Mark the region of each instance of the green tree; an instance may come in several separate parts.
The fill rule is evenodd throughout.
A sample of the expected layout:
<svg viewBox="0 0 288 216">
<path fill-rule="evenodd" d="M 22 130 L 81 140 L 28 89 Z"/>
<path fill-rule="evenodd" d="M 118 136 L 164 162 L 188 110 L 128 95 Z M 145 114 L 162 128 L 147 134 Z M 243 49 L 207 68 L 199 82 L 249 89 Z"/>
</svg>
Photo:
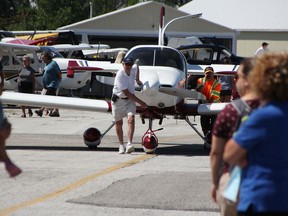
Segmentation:
<svg viewBox="0 0 288 216">
<path fill-rule="evenodd" d="M 114 11 L 118 9 L 133 5 L 144 1 L 136 0 L 66 0 L 1 0 L 0 15 L 0 29 L 9 30 L 41 30 L 54 29 L 90 18 L 90 2 L 92 3 L 93 11 L 93 17 Z M 170 6 L 175 7 L 181 6 L 191 0 L 158 0 L 158 1 Z"/>
<path fill-rule="evenodd" d="M 7 30 L 9 26 L 14 24 L 23 22 L 23 20 L 27 19 L 30 15 L 32 11 L 31 5 L 29 0 L 1 0 L 0 15 L 0 29 Z"/>
</svg>

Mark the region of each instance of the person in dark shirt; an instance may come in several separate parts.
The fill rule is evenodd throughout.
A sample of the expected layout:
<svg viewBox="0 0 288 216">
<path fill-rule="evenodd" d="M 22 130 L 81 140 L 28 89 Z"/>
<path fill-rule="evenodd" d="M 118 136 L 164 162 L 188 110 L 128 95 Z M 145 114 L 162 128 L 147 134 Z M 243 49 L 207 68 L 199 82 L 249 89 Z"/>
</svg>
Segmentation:
<svg viewBox="0 0 288 216">
<path fill-rule="evenodd" d="M 24 55 L 23 58 L 23 67 L 20 68 L 19 72 L 19 76 L 17 81 L 18 87 L 18 92 L 24 93 L 28 93 L 33 94 L 35 90 L 35 71 L 30 65 L 30 58 L 28 55 Z M 23 113 L 21 116 L 21 117 L 26 118 L 25 106 L 21 106 L 22 111 Z M 33 115 L 33 111 L 32 113 L 31 107 L 28 107 L 28 112 L 30 117 L 34 116 Z"/>
<path fill-rule="evenodd" d="M 241 115 L 240 108 L 236 106 L 236 103 L 232 102 L 225 107 L 218 115 L 215 122 L 212 132 L 212 147 L 210 153 L 210 160 L 212 177 L 212 181 L 211 196 L 214 202 L 218 203 L 220 207 L 220 212 L 222 216 L 236 216 L 237 214 L 236 205 L 238 204 L 229 201 L 224 198 L 222 194 L 228 182 L 229 178 L 229 166 L 226 162 L 223 166 L 223 161 L 224 147 L 227 142 L 233 135 L 236 130 L 240 120 Z M 250 85 L 248 81 L 248 77 L 249 73 L 252 69 L 254 63 L 252 58 L 247 58 L 242 61 L 237 72 L 236 79 L 236 85 L 241 95 L 241 100 L 252 110 L 259 106 L 259 101 L 255 95 L 256 94 L 251 93 Z"/>
</svg>

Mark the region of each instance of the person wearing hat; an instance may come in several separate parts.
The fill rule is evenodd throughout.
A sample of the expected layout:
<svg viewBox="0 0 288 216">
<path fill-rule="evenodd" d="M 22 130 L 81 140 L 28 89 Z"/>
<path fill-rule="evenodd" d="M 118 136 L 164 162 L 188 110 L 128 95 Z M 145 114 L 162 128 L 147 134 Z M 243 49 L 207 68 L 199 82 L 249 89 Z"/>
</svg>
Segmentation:
<svg viewBox="0 0 288 216">
<path fill-rule="evenodd" d="M 206 100 L 200 100 L 199 103 L 219 103 L 220 101 L 220 97 L 221 85 L 215 77 L 214 79 L 214 71 L 213 67 L 209 66 L 204 69 L 204 77 L 197 80 L 197 84 L 196 91 L 200 92 L 202 94 L 206 97 Z M 214 123 L 216 119 L 217 115 L 201 115 L 200 119 L 201 127 L 207 143 L 211 144 L 211 133 Z"/>
<path fill-rule="evenodd" d="M 259 56 L 263 54 L 264 52 L 268 51 L 268 46 L 269 44 L 265 42 L 263 42 L 261 47 L 257 49 L 256 53 L 255 51 L 255 56 Z"/>
<path fill-rule="evenodd" d="M 115 123 L 116 132 L 119 142 L 119 154 L 130 153 L 134 151 L 132 143 L 135 127 L 136 103 L 140 104 L 143 109 L 145 109 L 148 107 L 145 102 L 141 100 L 134 95 L 135 89 L 135 80 L 139 86 L 142 86 L 142 83 L 139 78 L 140 74 L 139 68 L 134 62 L 132 58 L 125 58 L 122 62 L 122 68 L 118 70 L 115 78 L 112 97 L 112 112 L 113 120 Z M 124 144 L 123 133 L 123 118 L 127 117 L 128 130 L 127 133 L 127 145 Z"/>
</svg>

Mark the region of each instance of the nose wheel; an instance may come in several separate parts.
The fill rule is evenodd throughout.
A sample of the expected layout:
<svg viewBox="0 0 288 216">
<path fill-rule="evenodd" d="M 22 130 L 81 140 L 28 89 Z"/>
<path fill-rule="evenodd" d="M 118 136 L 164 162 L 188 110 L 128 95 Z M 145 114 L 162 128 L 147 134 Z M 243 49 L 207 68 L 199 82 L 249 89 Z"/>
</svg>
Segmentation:
<svg viewBox="0 0 288 216">
<path fill-rule="evenodd" d="M 156 150 L 158 146 L 158 139 L 154 132 L 161 130 L 163 130 L 163 128 L 160 128 L 156 130 L 152 130 L 152 128 L 153 120 L 151 116 L 149 116 L 149 126 L 147 130 L 144 134 L 142 138 L 142 145 L 143 149 L 147 154 L 151 154 L 155 153 Z M 162 124 L 162 121 L 161 122 Z"/>
</svg>

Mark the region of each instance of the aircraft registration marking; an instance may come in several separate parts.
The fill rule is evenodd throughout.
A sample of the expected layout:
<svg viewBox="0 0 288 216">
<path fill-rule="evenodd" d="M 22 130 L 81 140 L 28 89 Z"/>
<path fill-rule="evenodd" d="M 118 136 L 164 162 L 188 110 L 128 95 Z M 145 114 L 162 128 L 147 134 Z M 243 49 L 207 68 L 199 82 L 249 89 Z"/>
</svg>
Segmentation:
<svg viewBox="0 0 288 216">
<path fill-rule="evenodd" d="M 101 171 L 87 176 L 66 186 L 55 191 L 44 195 L 34 199 L 23 202 L 7 208 L 5 209 L 0 210 L 0 215 L 8 215 L 16 211 L 39 203 L 44 202 L 62 195 L 70 191 L 74 190 L 74 189 L 83 185 L 90 181 L 95 179 L 101 176 L 106 175 L 110 173 L 118 170 L 122 168 L 128 167 L 143 161 L 156 157 L 156 155 L 145 154 L 132 159 L 127 161 L 107 168 Z"/>
</svg>

